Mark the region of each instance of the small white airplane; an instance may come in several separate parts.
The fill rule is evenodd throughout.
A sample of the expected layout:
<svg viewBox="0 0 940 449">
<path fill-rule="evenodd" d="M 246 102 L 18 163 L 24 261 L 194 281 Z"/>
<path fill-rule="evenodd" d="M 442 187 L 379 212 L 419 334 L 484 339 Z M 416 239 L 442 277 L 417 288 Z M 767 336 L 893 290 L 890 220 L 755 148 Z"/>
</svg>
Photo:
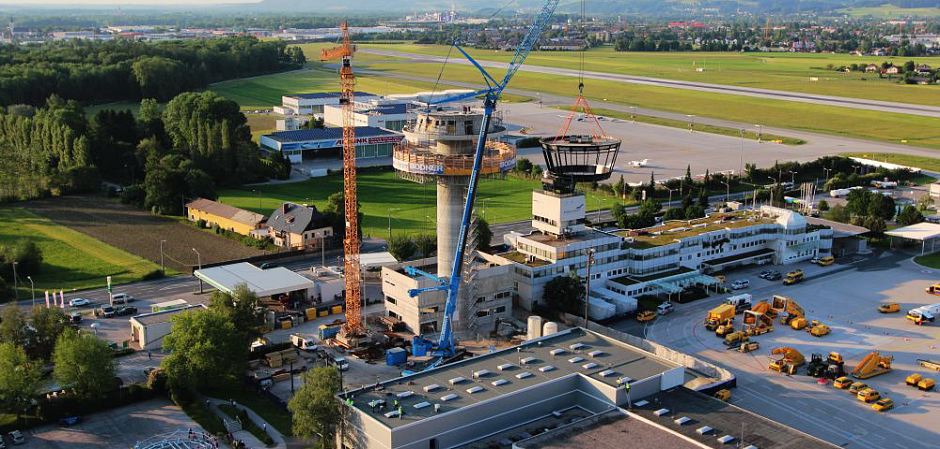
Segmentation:
<svg viewBox="0 0 940 449">
<path fill-rule="evenodd" d="M 645 167 L 648 165 L 649 159 L 641 159 L 643 160 L 638 160 L 630 161 L 627 165 L 634 167 Z"/>
</svg>

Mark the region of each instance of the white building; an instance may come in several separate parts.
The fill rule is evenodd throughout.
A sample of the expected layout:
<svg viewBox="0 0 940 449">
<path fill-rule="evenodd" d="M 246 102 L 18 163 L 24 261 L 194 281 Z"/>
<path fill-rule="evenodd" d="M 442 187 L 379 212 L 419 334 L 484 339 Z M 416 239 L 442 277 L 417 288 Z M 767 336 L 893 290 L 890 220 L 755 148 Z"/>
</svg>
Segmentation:
<svg viewBox="0 0 940 449">
<path fill-rule="evenodd" d="M 189 310 L 207 310 L 206 306 L 202 304 L 191 305 L 133 316 L 130 320 L 132 339 L 137 342 L 142 350 L 154 350 L 162 347 L 164 337 L 170 333 L 172 317 Z"/>
<path fill-rule="evenodd" d="M 355 126 L 363 126 L 381 128 L 397 131 L 401 131 L 408 122 L 415 120 L 412 103 L 404 101 L 374 100 L 368 102 L 356 102 L 353 116 Z M 326 105 L 322 108 L 325 125 L 330 126 L 343 126 L 343 109 L 338 105 Z"/>
<path fill-rule="evenodd" d="M 216 266 L 194 270 L 194 276 L 223 292 L 231 294 L 239 284 L 244 284 L 261 299 L 287 297 L 293 300 L 304 300 L 309 299 L 315 286 L 313 281 L 295 272 L 284 267 L 275 267 L 263 269 L 246 262 Z"/>
<path fill-rule="evenodd" d="M 320 93 L 297 94 L 282 96 L 282 106 L 274 106 L 274 112 L 285 115 L 299 115 L 322 114 L 325 105 L 338 105 L 341 94 L 338 92 L 322 92 Z M 379 96 L 365 92 L 355 92 L 355 101 L 363 102 L 381 98 Z"/>
<path fill-rule="evenodd" d="M 293 163 L 299 163 L 303 161 L 320 157 L 341 158 L 343 143 L 343 129 L 336 127 L 304 129 L 289 131 L 280 131 L 260 136 L 259 142 L 261 147 L 273 151 L 280 151 Z M 404 135 L 387 129 L 371 127 L 357 126 L 355 130 L 356 134 L 356 151 L 358 159 L 391 157 L 394 146 L 402 141 Z"/>
</svg>

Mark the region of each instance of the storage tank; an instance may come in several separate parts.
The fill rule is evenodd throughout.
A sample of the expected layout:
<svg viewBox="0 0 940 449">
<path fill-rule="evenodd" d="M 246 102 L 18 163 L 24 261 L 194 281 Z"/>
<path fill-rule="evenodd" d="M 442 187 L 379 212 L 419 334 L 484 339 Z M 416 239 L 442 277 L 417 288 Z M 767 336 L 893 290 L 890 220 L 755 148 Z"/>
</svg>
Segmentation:
<svg viewBox="0 0 940 449">
<path fill-rule="evenodd" d="M 527 339 L 530 340 L 538 338 L 542 336 L 542 317 L 537 315 L 533 315 L 528 317 L 527 324 Z"/>
<path fill-rule="evenodd" d="M 542 336 L 547 336 L 559 332 L 558 323 L 550 321 L 544 323 L 542 331 Z"/>
</svg>

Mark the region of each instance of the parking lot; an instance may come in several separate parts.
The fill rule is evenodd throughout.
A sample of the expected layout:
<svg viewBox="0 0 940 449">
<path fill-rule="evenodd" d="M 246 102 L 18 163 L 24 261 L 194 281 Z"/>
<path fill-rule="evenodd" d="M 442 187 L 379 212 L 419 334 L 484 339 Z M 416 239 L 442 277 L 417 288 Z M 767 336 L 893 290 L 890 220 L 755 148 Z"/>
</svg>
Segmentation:
<svg viewBox="0 0 940 449">
<path fill-rule="evenodd" d="M 940 298 L 926 294 L 923 289 L 940 278 L 940 272 L 920 267 L 904 256 L 886 253 L 855 260 L 841 260 L 829 267 L 819 267 L 808 263 L 774 268 L 782 272 L 798 267 L 806 272 L 809 279 L 792 287 L 759 279 L 757 273 L 769 267 L 756 267 L 728 273 L 728 281 L 747 278 L 751 287 L 731 294 L 746 292 L 754 296 L 754 302 L 779 294 L 791 297 L 804 307 L 808 320 L 819 319 L 833 329 L 829 336 L 815 337 L 776 322 L 774 332 L 751 338 L 760 343 L 760 350 L 747 354 L 727 350 L 720 339 L 703 326 L 707 311 L 730 295 L 720 295 L 677 306 L 676 312 L 658 319 L 639 331 L 652 340 L 721 365 L 733 371 L 739 380 L 733 394 L 733 403 L 847 448 L 917 448 L 936 447 L 937 425 L 940 420 L 940 392 L 925 393 L 903 384 L 905 377 L 915 371 L 936 378 L 940 373 L 929 374 L 917 364 L 916 358 L 940 359 L 940 323 L 916 327 L 903 316 L 912 307 L 940 302 Z M 835 389 L 829 384 L 819 385 L 817 379 L 801 374 L 789 376 L 768 370 L 770 350 L 781 345 L 798 349 L 809 360 L 812 353 L 840 352 L 845 360 L 846 371 L 850 371 L 871 349 L 894 357 L 892 372 L 863 381 L 896 403 L 894 410 L 880 414 L 845 391 Z M 900 302 L 901 313 L 880 314 L 876 306 L 889 302 Z M 635 320 L 613 326 L 638 333 Z M 734 322 L 740 327 L 740 314 Z"/>
<path fill-rule="evenodd" d="M 51 425 L 41 426 L 25 432 L 26 436 L 26 443 L 17 447 L 28 449 L 91 449 L 121 447 L 133 447 L 138 441 L 176 430 L 202 430 L 199 426 L 187 416 L 182 410 L 165 399 L 155 399 L 104 412 L 83 417 L 83 423 L 70 427 Z"/>
</svg>

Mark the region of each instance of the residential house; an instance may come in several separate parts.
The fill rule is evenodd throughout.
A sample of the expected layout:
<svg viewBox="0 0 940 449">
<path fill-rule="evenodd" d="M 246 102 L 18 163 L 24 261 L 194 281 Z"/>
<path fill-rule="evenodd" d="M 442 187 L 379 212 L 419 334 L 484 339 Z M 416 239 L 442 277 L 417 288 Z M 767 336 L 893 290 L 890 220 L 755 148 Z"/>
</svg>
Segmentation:
<svg viewBox="0 0 940 449">
<path fill-rule="evenodd" d="M 920 74 L 924 75 L 928 75 L 932 73 L 931 66 L 930 66 L 926 64 L 921 64 L 916 67 L 915 71 Z"/>
<path fill-rule="evenodd" d="M 317 248 L 324 244 L 325 240 L 333 236 L 333 229 L 327 221 L 325 216 L 312 206 L 296 204 L 289 202 L 285 202 L 273 212 L 267 222 L 268 234 L 277 246 L 294 249 L 304 249 Z"/>
<path fill-rule="evenodd" d="M 885 69 L 883 73 L 890 75 L 896 75 L 901 73 L 902 72 L 902 68 L 897 66 L 892 66 Z"/>
<path fill-rule="evenodd" d="M 876 73 L 880 71 L 880 67 L 876 64 L 870 64 L 866 66 L 864 71 L 867 73 Z"/>
<path fill-rule="evenodd" d="M 263 226 L 265 219 L 263 215 L 206 199 L 200 198 L 186 204 L 187 218 L 194 223 L 204 219 L 207 226 L 214 226 L 243 235 L 249 235 Z"/>
</svg>

